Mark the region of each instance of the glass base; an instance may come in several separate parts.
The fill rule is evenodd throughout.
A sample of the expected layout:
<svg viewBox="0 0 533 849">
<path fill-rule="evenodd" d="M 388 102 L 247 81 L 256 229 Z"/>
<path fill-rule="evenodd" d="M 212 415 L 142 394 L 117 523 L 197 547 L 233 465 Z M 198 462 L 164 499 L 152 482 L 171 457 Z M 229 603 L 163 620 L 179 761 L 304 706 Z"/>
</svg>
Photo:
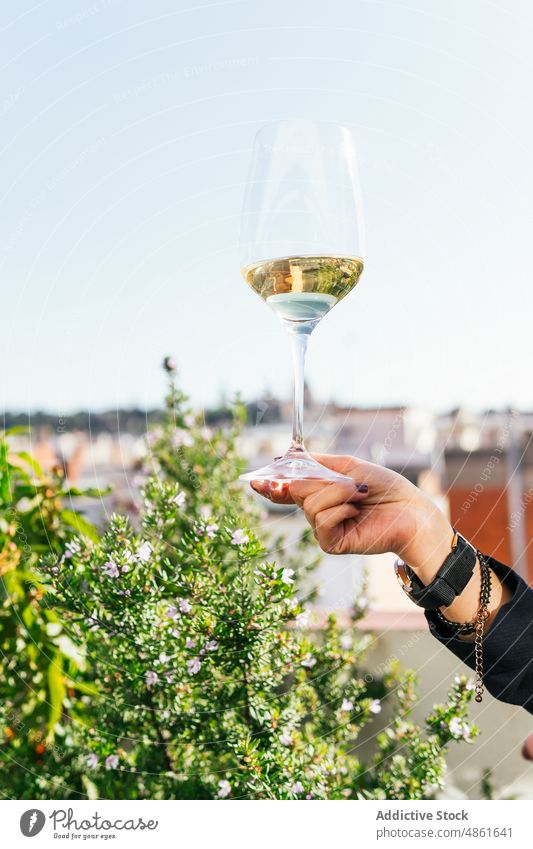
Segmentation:
<svg viewBox="0 0 533 849">
<path fill-rule="evenodd" d="M 295 480 L 315 480 L 327 482 L 348 483 L 353 484 L 353 479 L 332 470 L 314 460 L 306 450 L 289 449 L 287 453 L 266 466 L 254 471 L 241 475 L 239 479 L 246 481 L 264 481 L 282 483 L 288 483 Z"/>
</svg>

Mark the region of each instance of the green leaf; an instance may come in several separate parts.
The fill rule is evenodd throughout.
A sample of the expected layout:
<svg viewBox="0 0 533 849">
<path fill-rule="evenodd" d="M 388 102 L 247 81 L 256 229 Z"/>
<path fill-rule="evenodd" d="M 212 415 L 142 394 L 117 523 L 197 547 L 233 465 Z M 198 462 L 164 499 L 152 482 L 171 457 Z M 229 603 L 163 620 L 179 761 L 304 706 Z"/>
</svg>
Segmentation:
<svg viewBox="0 0 533 849">
<path fill-rule="evenodd" d="M 63 671 L 63 659 L 61 654 L 58 650 L 54 655 L 48 667 L 47 680 L 49 709 L 49 716 L 47 725 L 48 731 L 48 738 L 53 740 L 55 728 L 62 716 L 64 699 L 66 695 L 66 689 Z"/>
<path fill-rule="evenodd" d="M 94 782 L 89 779 L 85 774 L 81 776 L 82 783 L 86 792 L 88 800 L 95 800 L 99 799 L 99 795 L 98 790 Z"/>
<path fill-rule="evenodd" d="M 17 481 L 16 489 L 14 495 L 17 501 L 18 500 L 24 497 L 31 499 L 35 498 L 40 492 L 40 488 L 34 485 L 29 483 L 22 484 Z M 16 471 L 18 476 L 23 475 L 25 480 L 29 479 L 28 478 L 24 470 L 20 469 Z"/>
<path fill-rule="evenodd" d="M 66 508 L 61 511 L 60 515 L 63 521 L 78 533 L 88 538 L 94 542 L 98 542 L 99 538 L 98 532 L 94 525 L 91 523 L 80 514 L 75 511 Z"/>
<path fill-rule="evenodd" d="M 40 465 L 28 452 L 24 451 L 19 451 L 21 452 L 16 452 L 15 456 L 27 463 L 32 469 L 38 477 L 43 477 L 43 471 Z"/>
<path fill-rule="evenodd" d="M 29 433 L 30 429 L 29 425 L 16 425 L 4 431 L 3 434 L 4 437 L 8 437 L 14 435 L 26 433 Z"/>
<path fill-rule="evenodd" d="M 69 687 L 75 689 L 84 694 L 94 696 L 98 696 L 99 692 L 98 688 L 94 684 L 87 682 L 70 680 L 70 678 L 67 683 Z"/>
<path fill-rule="evenodd" d="M 0 498 L 3 502 L 7 503 L 11 500 L 10 479 L 8 469 L 10 468 L 7 459 L 7 444 L 4 442 L 0 442 Z"/>
<path fill-rule="evenodd" d="M 100 488 L 89 487 L 85 489 L 80 489 L 76 487 L 71 487 L 66 490 L 61 490 L 57 492 L 57 496 L 68 497 L 73 497 L 84 496 L 94 498 L 106 496 L 113 490 L 109 485 L 108 487 Z"/>
</svg>

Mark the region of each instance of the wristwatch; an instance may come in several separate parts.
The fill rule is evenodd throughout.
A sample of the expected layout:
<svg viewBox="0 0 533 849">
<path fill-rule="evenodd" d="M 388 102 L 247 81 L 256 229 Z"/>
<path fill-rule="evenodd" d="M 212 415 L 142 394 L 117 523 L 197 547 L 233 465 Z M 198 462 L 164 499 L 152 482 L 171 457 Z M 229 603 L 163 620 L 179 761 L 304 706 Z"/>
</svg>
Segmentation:
<svg viewBox="0 0 533 849">
<path fill-rule="evenodd" d="M 420 580 L 411 568 L 401 560 L 396 560 L 394 566 L 396 575 L 403 589 L 412 601 L 423 608 L 429 610 L 449 606 L 453 601 L 464 589 L 472 576 L 477 558 L 477 550 L 460 534 L 454 528 L 454 536 L 451 551 L 440 568 L 432 582 L 426 586 Z"/>
</svg>

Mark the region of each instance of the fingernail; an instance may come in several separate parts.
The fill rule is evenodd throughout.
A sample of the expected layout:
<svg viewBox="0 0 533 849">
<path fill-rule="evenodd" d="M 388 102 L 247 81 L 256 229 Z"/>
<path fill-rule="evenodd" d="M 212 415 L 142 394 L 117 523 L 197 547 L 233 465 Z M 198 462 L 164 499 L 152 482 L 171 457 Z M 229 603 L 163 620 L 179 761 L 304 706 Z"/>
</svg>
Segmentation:
<svg viewBox="0 0 533 849">
<path fill-rule="evenodd" d="M 368 485 L 366 484 L 358 484 L 357 487 L 358 492 L 363 493 L 367 493 L 369 489 Z"/>
</svg>

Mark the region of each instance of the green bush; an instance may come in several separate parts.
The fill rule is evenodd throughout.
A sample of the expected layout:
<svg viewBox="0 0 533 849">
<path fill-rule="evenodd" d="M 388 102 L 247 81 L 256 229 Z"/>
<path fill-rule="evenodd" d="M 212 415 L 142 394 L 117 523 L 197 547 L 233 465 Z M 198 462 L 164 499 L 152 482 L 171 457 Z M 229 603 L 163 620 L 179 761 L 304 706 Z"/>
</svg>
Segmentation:
<svg viewBox="0 0 533 849">
<path fill-rule="evenodd" d="M 39 561 L 46 555 L 56 559 L 70 556 L 69 548 L 76 550 L 80 533 L 97 540 L 97 532 L 72 506 L 80 494 L 99 495 L 96 491 L 81 492 L 73 488 L 65 488 L 63 474 L 59 467 L 46 474 L 27 452 L 9 452 L 8 440 L 19 429 L 13 429 L 0 439 L 0 724 L 3 732 L 0 762 L 0 794 L 13 798 L 42 796 L 44 790 L 58 797 L 69 790 L 62 782 L 74 750 L 65 747 L 63 740 L 72 713 L 81 716 L 88 706 L 82 700 L 97 691 L 89 680 L 82 681 L 85 664 L 83 645 L 76 646 L 66 634 L 60 614 L 43 602 L 46 586 L 38 569 Z"/>
<path fill-rule="evenodd" d="M 2 752 L 0 794 L 17 798 L 74 798 L 79 794 L 96 798 L 249 798 L 259 799 L 428 798 L 442 785 L 447 745 L 472 739 L 477 731 L 465 722 L 472 687 L 462 678 L 453 683 L 446 704 L 434 708 L 422 729 L 410 720 L 410 711 L 415 699 L 413 675 L 394 666 L 380 679 L 365 673 L 364 658 L 370 638 L 356 627 L 360 610 L 356 604 L 350 627 L 340 629 L 332 615 L 324 628 L 310 629 L 305 601 L 298 597 L 298 579 L 315 561 L 306 535 L 294 559 L 276 563 L 271 554 L 278 541 L 264 541 L 256 504 L 236 480 L 242 465 L 235 446 L 243 414 L 237 406 L 233 427 L 208 430 L 174 385 L 171 365 L 167 363 L 171 383 L 165 421 L 150 433 L 139 521 L 115 515 L 99 540 L 83 532 L 70 541 L 57 504 L 53 514 L 56 525 L 43 565 L 43 574 L 37 595 L 11 592 L 1 620 L 2 679 L 11 719 Z M 392 718 L 375 737 L 375 754 L 365 761 L 360 757 L 362 729 L 375 723 L 383 704 Z M 19 739 L 42 731 L 45 711 L 48 725 L 37 769 Z M 40 624 L 30 641 L 21 611 L 30 604 Z M 44 686 L 50 664 L 49 639 L 62 656 L 52 655 L 57 694 Z M 72 649 L 69 654 L 46 629 L 52 620 Z M 40 693 L 34 712 L 25 709 L 29 688 Z M 18 560 L 3 577 L 16 573 L 24 586 L 24 563 Z M 39 552 L 37 537 L 29 536 L 33 569 Z M 13 493 L 5 501 L 16 520 L 19 515 Z M 25 727 L 21 736 L 14 726 L 20 717 Z M 10 537 L 18 551 L 23 537 Z M 21 643 L 8 633 L 15 626 Z"/>
</svg>

